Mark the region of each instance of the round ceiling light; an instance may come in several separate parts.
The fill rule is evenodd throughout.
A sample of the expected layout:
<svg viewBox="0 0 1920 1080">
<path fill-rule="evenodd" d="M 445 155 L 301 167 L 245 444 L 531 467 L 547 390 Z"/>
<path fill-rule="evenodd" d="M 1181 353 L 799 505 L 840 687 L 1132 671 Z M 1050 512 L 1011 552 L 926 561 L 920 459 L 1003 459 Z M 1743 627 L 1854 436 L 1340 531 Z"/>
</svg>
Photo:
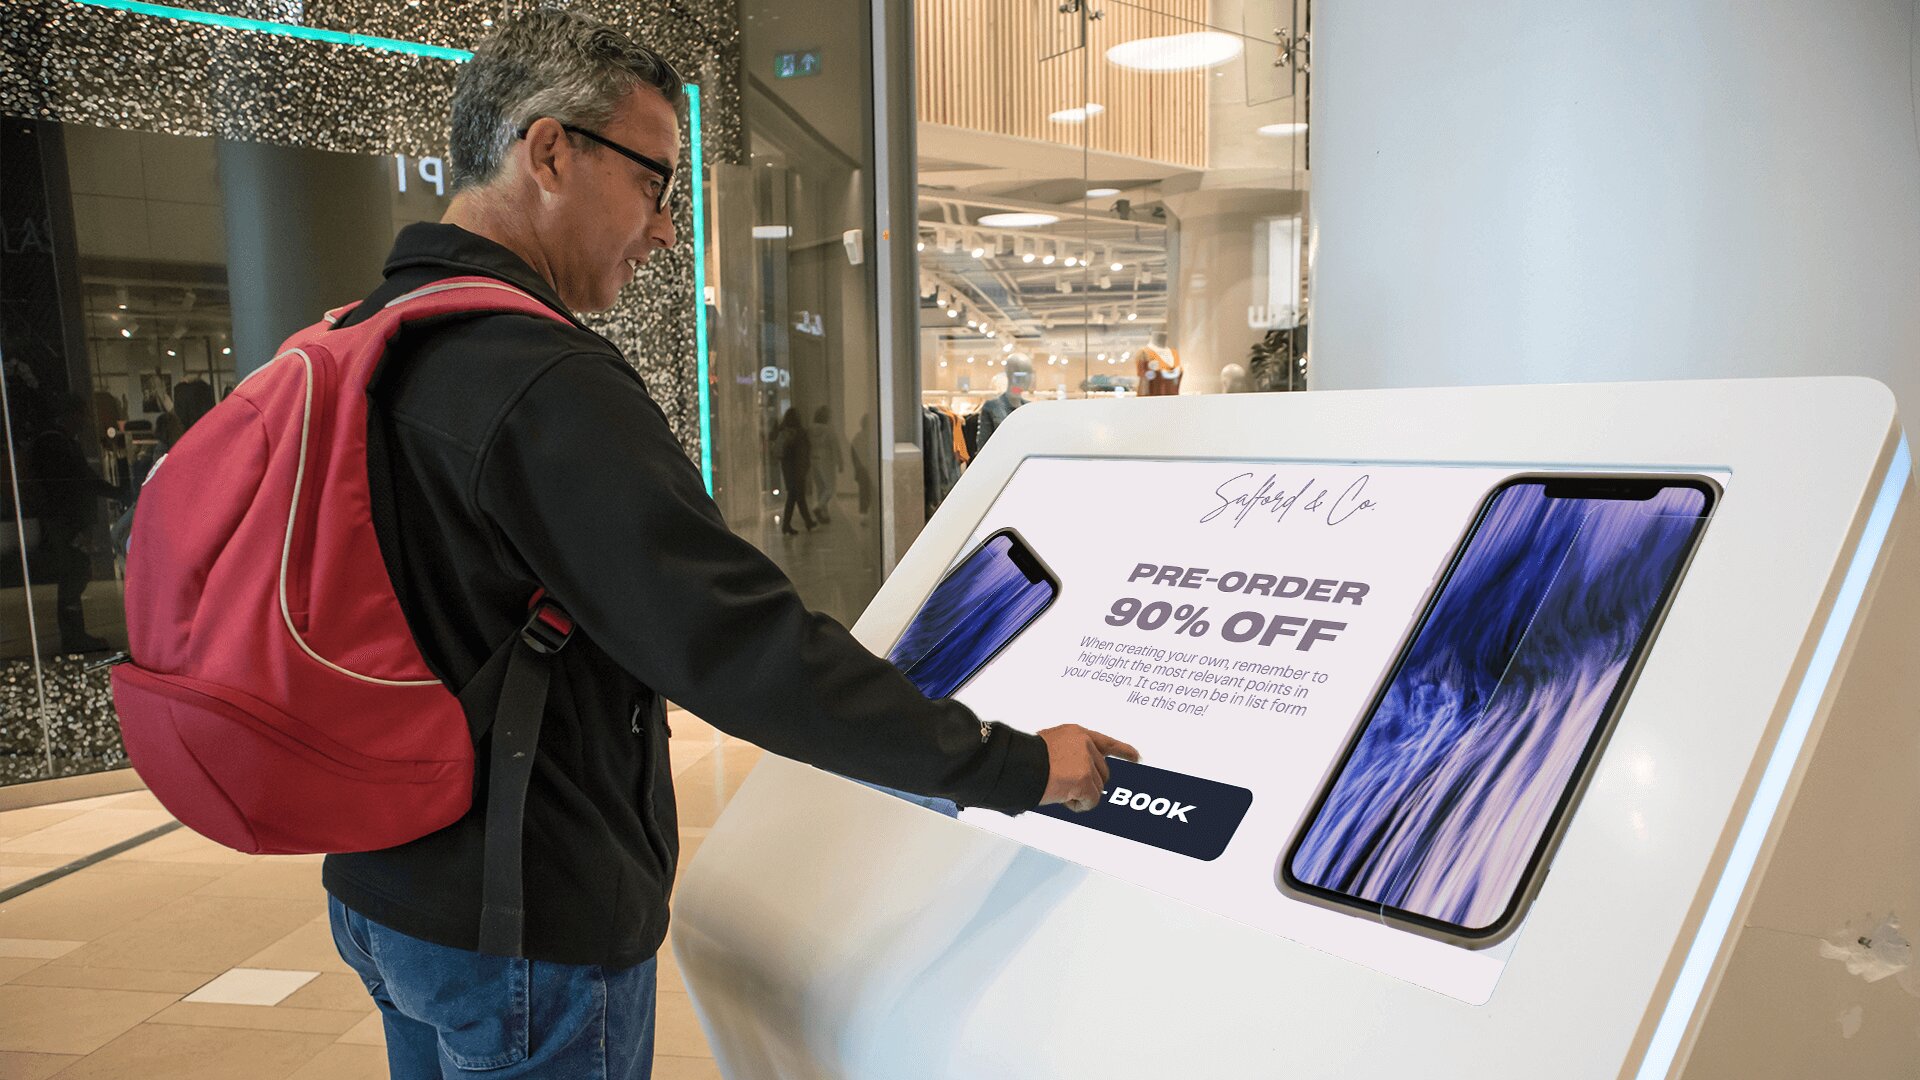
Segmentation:
<svg viewBox="0 0 1920 1080">
<path fill-rule="evenodd" d="M 1105 111 L 1104 106 L 1098 103 L 1089 102 L 1083 107 L 1068 108 L 1050 114 L 1049 119 L 1057 123 L 1075 124 L 1084 122 L 1091 117 L 1099 115 Z"/>
<path fill-rule="evenodd" d="M 1054 224 L 1060 220 L 1058 216 L 1042 213 L 1012 212 L 991 214 L 981 217 L 978 223 L 983 226 L 995 228 L 1020 228 L 1044 226 Z"/>
<path fill-rule="evenodd" d="M 1095 199 L 1106 198 L 1120 194 L 1120 189 L 1108 187 L 1101 187 L 1099 188 L 1093 188 L 1086 191 L 1086 198 Z"/>
<path fill-rule="evenodd" d="M 1241 54 L 1244 45 L 1238 36 L 1217 31 L 1199 31 L 1167 36 L 1140 39 L 1113 46 L 1106 53 L 1107 59 L 1116 65 L 1134 70 L 1154 72 L 1184 71 L 1216 66 L 1228 62 Z"/>
<path fill-rule="evenodd" d="M 1277 138 L 1288 137 L 1303 134 L 1307 129 L 1308 125 L 1304 122 L 1290 122 L 1264 125 L 1256 129 L 1259 135 Z"/>
</svg>

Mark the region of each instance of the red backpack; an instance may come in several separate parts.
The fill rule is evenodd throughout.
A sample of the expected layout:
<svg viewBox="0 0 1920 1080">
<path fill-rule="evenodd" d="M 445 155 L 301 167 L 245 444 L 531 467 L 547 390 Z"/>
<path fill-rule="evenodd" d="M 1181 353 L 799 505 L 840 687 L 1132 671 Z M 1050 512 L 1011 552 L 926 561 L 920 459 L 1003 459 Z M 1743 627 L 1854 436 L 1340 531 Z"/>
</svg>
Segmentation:
<svg viewBox="0 0 1920 1080">
<path fill-rule="evenodd" d="M 563 318 L 526 293 L 491 278 L 453 278 L 408 293 L 353 327 L 334 327 L 352 305 L 289 338 L 273 361 L 249 376 L 157 462 L 140 493 L 127 561 L 126 610 L 131 660 L 113 668 L 113 697 L 131 764 L 167 810 L 195 831 L 226 846 L 253 853 L 357 852 L 392 847 L 442 829 L 469 811 L 474 793 L 475 741 L 487 725 L 471 725 L 459 699 L 432 674 L 409 629 L 375 535 L 368 463 L 369 386 L 404 323 L 439 316 L 496 312 Z M 554 654 L 570 636 L 571 624 L 557 606 L 536 593 L 527 627 L 494 657 L 509 668 L 493 730 L 481 951 L 519 954 L 520 821 Z"/>
</svg>

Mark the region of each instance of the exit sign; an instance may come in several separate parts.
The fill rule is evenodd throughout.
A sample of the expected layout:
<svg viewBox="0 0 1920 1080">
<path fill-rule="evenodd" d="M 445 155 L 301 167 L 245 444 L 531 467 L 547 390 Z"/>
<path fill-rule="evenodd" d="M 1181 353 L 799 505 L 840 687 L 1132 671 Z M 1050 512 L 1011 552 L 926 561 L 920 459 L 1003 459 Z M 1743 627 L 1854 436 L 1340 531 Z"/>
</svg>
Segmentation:
<svg viewBox="0 0 1920 1080">
<path fill-rule="evenodd" d="M 777 78 L 785 79 L 818 75 L 821 69 L 821 58 L 818 50 L 806 50 L 804 51 L 777 53 L 775 60 L 775 74 Z"/>
</svg>

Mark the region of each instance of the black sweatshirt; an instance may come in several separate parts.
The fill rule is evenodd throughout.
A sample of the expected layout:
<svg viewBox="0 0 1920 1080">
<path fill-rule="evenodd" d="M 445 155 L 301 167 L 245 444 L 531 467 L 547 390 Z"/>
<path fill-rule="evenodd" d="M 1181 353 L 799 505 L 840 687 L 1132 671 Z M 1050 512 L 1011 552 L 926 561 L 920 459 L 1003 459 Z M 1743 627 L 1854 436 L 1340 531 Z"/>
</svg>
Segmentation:
<svg viewBox="0 0 1920 1080">
<path fill-rule="evenodd" d="M 510 313 L 445 319 L 403 333 L 373 386 L 369 452 L 376 532 L 408 622 L 434 672 L 467 703 L 470 719 L 493 714 L 501 667 L 473 686 L 486 660 L 519 629 L 534 591 L 543 586 L 574 616 L 578 632 L 558 657 L 525 814 L 525 954 L 534 960 L 625 967 L 653 957 L 665 936 L 678 842 L 662 699 L 671 699 L 717 727 L 776 753 L 864 780 L 1013 813 L 1036 806 L 1048 779 L 1048 754 L 1040 738 L 995 725 L 983 744 L 979 719 L 957 701 L 931 701 L 828 616 L 809 610 L 774 563 L 729 530 L 659 408 L 614 346 L 573 319 L 550 286 L 508 249 L 449 224 L 413 224 L 400 233 L 380 287 L 344 322 L 352 324 L 401 294 L 450 276 L 482 275 L 512 283 L 567 317 L 567 322 Z M 481 738 L 474 808 L 451 827 L 388 851 L 327 857 L 323 884 L 334 897 L 373 921 L 427 941 L 469 949 L 477 947 L 488 740 Z"/>
</svg>

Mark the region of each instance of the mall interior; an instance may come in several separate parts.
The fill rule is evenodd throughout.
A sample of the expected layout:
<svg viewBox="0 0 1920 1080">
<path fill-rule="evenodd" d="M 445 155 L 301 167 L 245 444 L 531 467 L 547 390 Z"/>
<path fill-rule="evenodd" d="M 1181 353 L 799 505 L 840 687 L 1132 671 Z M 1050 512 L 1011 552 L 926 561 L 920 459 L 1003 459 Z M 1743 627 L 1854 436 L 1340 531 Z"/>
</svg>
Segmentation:
<svg viewBox="0 0 1920 1080">
<path fill-rule="evenodd" d="M 909 671 L 896 640 L 996 542 L 1047 597 L 941 692 L 1018 731 L 1076 721 L 1134 742 L 1146 772 L 1091 814 L 935 814 L 777 755 L 675 706 L 663 742 L 679 817 L 673 928 L 660 954 L 653 1076 L 679 1078 L 1234 1076 L 1876 1080 L 1920 1073 L 1920 838 L 1920 506 L 1900 417 L 1920 413 L 1920 0 L 1534 0 L 240 0 L 13 0 L 0 7 L 0 975 L 0 1078 L 386 1078 L 384 1022 L 329 932 L 320 854 L 249 854 L 208 839 L 170 812 L 123 745 L 112 665 L 128 659 L 129 540 L 143 480 L 295 332 L 374 288 L 396 232 L 449 210 L 448 112 L 456 74 L 497 22 L 541 6 L 587 12 L 666 56 L 686 81 L 675 246 L 656 255 L 608 311 L 584 316 L 637 370 L 725 522 L 789 576 L 803 601 Z M 1432 704 L 1467 654 L 1433 654 L 1446 613 L 1523 494 L 1601 505 L 1563 542 L 1464 720 Z M 1445 826 L 1406 821 L 1428 803 L 1471 803 L 1482 830 L 1383 869 L 1308 868 L 1339 827 L 1432 840 Z M 1421 908 L 1413 884 L 1510 843 L 1493 923 Z M 1601 603 L 1612 534 L 1645 537 L 1642 598 Z M 1479 767 L 1415 743 L 1492 738 L 1496 702 L 1514 727 Z M 1196 848 L 1178 811 L 1240 798 L 1232 823 Z M 1611 635 L 1611 659 L 1562 680 L 1586 635 Z M 1380 804 L 1398 790 L 1397 822 L 1338 824 Z M 1490 640 L 1494 616 L 1458 616 Z"/>
</svg>

